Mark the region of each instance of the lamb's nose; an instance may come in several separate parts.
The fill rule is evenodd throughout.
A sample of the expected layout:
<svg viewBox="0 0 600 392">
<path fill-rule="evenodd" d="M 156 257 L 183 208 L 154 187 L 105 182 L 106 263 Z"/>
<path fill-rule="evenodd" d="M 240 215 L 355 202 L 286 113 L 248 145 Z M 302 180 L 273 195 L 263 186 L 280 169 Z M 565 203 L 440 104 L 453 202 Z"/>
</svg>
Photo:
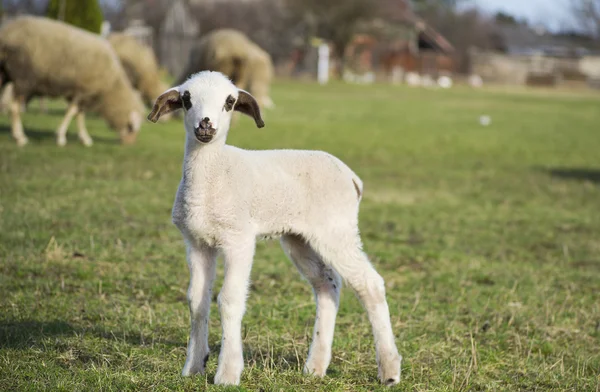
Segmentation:
<svg viewBox="0 0 600 392">
<path fill-rule="evenodd" d="M 205 129 L 211 128 L 212 127 L 212 123 L 211 123 L 209 118 L 207 117 L 205 117 L 200 123 L 200 128 Z"/>
</svg>

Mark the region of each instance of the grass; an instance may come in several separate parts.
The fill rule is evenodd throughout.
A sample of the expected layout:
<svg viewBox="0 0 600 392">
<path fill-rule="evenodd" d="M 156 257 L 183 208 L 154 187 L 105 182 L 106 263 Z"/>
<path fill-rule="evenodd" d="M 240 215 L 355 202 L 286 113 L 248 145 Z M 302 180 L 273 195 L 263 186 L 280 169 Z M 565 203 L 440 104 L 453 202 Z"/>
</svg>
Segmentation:
<svg viewBox="0 0 600 392">
<path fill-rule="evenodd" d="M 229 143 L 246 148 L 307 148 L 328 150 L 349 164 L 365 181 L 365 198 L 361 207 L 361 228 L 367 252 L 384 278 L 399 350 L 404 355 L 402 383 L 395 390 L 410 391 L 600 391 L 600 97 L 590 94 L 458 89 L 434 91 L 388 86 L 315 85 L 280 81 L 273 89 L 277 110 L 266 113 L 267 128 L 258 130 L 245 118 L 230 133 Z M 189 326 L 185 294 L 188 276 L 181 237 L 170 221 L 170 211 L 180 175 L 184 132 L 179 122 L 145 126 L 136 146 L 122 147 L 100 119 L 89 117 L 88 126 L 96 144 L 89 150 L 80 145 L 72 131 L 67 148 L 56 148 L 52 131 L 60 121 L 61 111 L 39 114 L 35 102 L 23 119 L 31 144 L 20 150 L 10 138 L 8 118 L 0 120 L 0 390 L 212 390 L 220 338 L 219 314 L 213 304 L 210 339 L 212 351 L 207 377 L 181 378 Z M 315 313 L 311 291 L 274 241 L 258 246 L 243 333 L 245 364 L 241 390 L 292 390 L 359 391 L 384 390 L 378 383 L 372 336 L 366 315 L 350 290 L 343 290 L 330 369 L 324 380 L 302 376 Z M 483 127 L 477 122 L 482 113 L 492 116 L 492 126 Z"/>
</svg>

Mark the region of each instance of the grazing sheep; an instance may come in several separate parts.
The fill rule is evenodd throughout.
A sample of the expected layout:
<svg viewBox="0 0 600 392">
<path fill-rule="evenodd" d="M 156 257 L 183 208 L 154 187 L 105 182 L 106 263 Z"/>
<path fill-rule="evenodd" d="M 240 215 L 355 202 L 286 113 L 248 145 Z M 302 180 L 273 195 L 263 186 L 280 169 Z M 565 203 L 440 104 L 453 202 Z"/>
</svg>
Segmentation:
<svg viewBox="0 0 600 392">
<path fill-rule="evenodd" d="M 141 92 L 144 102 L 151 107 L 157 97 L 169 87 L 161 81 L 158 62 L 152 48 L 139 42 L 135 37 L 122 33 L 112 33 L 107 37 L 110 43 L 120 60 L 134 88 Z"/>
<path fill-rule="evenodd" d="M 182 84 L 190 74 L 205 70 L 218 71 L 226 75 L 238 86 L 254 95 L 261 108 L 271 108 L 275 106 L 269 95 L 269 90 L 274 74 L 272 61 L 270 55 L 253 42 L 245 35 L 239 31 L 232 29 L 220 29 L 212 32 L 202 38 L 191 52 L 186 69 L 177 84 Z"/>
<path fill-rule="evenodd" d="M 334 156 L 320 151 L 284 150 L 249 151 L 226 145 L 226 139 L 234 110 L 252 116 L 259 128 L 264 126 L 258 104 L 250 94 L 238 88 L 220 72 L 203 71 L 193 76 L 181 85 L 168 90 L 158 98 L 147 118 L 155 123 L 162 115 L 183 108 L 186 139 L 182 177 L 173 206 L 172 219 L 181 232 L 186 243 L 188 267 L 191 275 L 188 298 L 191 315 L 191 332 L 183 376 L 204 372 L 209 353 L 208 338 L 208 321 L 212 287 L 215 277 L 216 257 L 219 250 L 224 256 L 225 277 L 218 299 L 222 324 L 222 342 L 215 382 L 219 384 L 239 384 L 243 366 L 241 328 L 257 237 L 280 237 L 284 251 L 313 287 L 317 305 L 317 311 L 312 343 L 304 372 L 324 377 L 331 358 L 331 350 L 342 279 L 352 287 L 368 312 L 374 335 L 380 379 L 386 386 L 399 383 L 401 358 L 396 347 L 386 300 L 384 282 L 363 252 L 358 226 L 359 203 L 363 192 L 362 182 L 351 169 Z"/>
<path fill-rule="evenodd" d="M 14 96 L 10 105 L 12 120 L 12 134 L 19 146 L 27 143 L 20 117 L 20 108 L 34 96 L 64 97 L 70 102 L 67 112 L 57 131 L 57 143 L 62 146 L 66 144 L 66 132 L 71 119 L 77 115 L 80 140 L 86 145 L 92 145 L 92 140 L 85 127 L 84 111 L 95 111 L 100 113 L 112 128 L 118 130 L 122 143 L 134 143 L 140 128 L 143 104 L 131 85 L 114 51 L 106 40 L 99 36 L 61 22 L 39 17 L 23 16 L 6 23 L 0 29 L 0 87 L 12 82 Z"/>
</svg>

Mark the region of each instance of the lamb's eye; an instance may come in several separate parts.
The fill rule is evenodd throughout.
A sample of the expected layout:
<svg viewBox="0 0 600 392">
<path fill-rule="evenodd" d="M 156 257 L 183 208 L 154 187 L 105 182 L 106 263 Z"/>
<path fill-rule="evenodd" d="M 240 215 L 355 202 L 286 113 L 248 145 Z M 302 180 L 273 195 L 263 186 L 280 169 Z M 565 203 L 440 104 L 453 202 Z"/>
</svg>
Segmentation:
<svg viewBox="0 0 600 392">
<path fill-rule="evenodd" d="M 235 103 L 235 98 L 231 95 L 229 95 L 226 100 L 225 102 L 224 109 L 225 111 L 229 111 L 232 110 Z"/>
<path fill-rule="evenodd" d="M 185 110 L 189 110 L 192 106 L 191 100 L 191 96 L 189 92 L 189 91 L 186 90 L 183 94 L 182 97 L 182 102 L 185 109 Z"/>
</svg>

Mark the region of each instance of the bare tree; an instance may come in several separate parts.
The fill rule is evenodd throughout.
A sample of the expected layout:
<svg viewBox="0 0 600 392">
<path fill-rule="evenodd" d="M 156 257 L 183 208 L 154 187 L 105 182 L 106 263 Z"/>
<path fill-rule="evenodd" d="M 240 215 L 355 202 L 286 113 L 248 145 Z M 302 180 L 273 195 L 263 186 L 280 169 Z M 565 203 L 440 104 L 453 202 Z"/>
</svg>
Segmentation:
<svg viewBox="0 0 600 392">
<path fill-rule="evenodd" d="M 579 23 L 581 28 L 583 28 L 585 32 L 596 38 L 600 39 L 600 0 L 572 0 L 572 5 L 573 15 Z"/>
<path fill-rule="evenodd" d="M 483 15 L 476 9 L 465 10 L 460 12 L 451 7 L 432 7 L 422 12 L 420 15 L 441 34 L 452 43 L 456 51 L 457 68 L 459 72 L 468 72 L 470 67 L 469 60 L 469 48 L 474 47 L 486 50 L 502 51 L 506 50 L 504 40 L 497 28 L 496 21 Z"/>
</svg>

